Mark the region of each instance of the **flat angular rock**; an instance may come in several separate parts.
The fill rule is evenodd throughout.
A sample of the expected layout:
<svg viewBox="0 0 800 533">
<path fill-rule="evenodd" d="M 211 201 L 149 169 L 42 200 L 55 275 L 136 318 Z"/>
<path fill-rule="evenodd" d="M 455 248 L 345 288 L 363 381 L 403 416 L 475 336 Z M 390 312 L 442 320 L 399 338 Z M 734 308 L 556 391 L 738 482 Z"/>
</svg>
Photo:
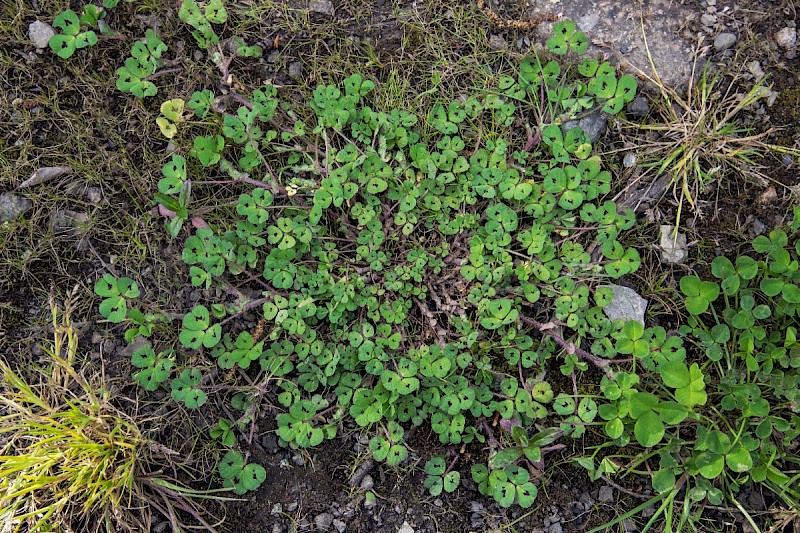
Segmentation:
<svg viewBox="0 0 800 533">
<path fill-rule="evenodd" d="M 54 29 L 47 23 L 38 20 L 33 22 L 29 26 L 29 37 L 35 48 L 42 50 L 47 47 L 51 37 L 55 35 Z"/>
<path fill-rule="evenodd" d="M 681 263 L 688 255 L 686 234 L 680 233 L 674 234 L 675 227 L 670 225 L 660 225 L 660 242 L 659 246 L 661 250 L 661 262 L 669 264 Z"/>
<path fill-rule="evenodd" d="M 329 0 L 311 0 L 309 3 L 309 10 L 312 12 L 319 13 L 324 15 L 333 16 L 334 14 L 334 10 L 332 2 Z"/>
<path fill-rule="evenodd" d="M 714 43 L 714 49 L 719 52 L 726 50 L 735 44 L 737 40 L 737 36 L 732 33 L 725 32 L 720 34 L 715 38 Z"/>
<path fill-rule="evenodd" d="M 0 195 L 0 221 L 5 221 L 12 220 L 23 214 L 30 209 L 32 205 L 31 201 L 24 197 L 9 193 Z"/>
<path fill-rule="evenodd" d="M 602 309 L 607 317 L 612 320 L 619 320 L 628 321 L 633 320 L 637 321 L 643 325 L 645 324 L 644 318 L 646 309 L 649 301 L 641 297 L 637 292 L 630 288 L 613 284 L 601 286 L 611 288 L 614 293 L 614 296 L 611 303 Z"/>
</svg>

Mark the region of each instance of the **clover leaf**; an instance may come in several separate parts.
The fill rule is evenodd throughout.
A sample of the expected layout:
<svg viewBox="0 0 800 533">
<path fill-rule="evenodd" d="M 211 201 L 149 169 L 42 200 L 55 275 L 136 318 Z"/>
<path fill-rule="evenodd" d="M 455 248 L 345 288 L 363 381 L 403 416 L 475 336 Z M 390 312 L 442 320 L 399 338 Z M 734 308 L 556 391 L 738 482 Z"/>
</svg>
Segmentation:
<svg viewBox="0 0 800 533">
<path fill-rule="evenodd" d="M 713 301 L 714 302 L 719 295 L 719 286 L 715 282 L 707 281 L 702 281 L 695 275 L 683 276 L 679 282 L 680 289 L 686 297 L 685 303 L 687 311 L 694 315 L 699 315 L 705 312 Z"/>
</svg>

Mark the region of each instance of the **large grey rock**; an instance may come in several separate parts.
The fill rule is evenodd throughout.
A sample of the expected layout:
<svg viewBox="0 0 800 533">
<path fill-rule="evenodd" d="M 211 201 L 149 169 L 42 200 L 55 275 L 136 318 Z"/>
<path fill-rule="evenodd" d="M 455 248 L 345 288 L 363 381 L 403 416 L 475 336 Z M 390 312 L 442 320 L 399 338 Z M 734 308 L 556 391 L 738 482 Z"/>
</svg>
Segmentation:
<svg viewBox="0 0 800 533">
<path fill-rule="evenodd" d="M 714 47 L 717 52 L 721 52 L 728 49 L 735 44 L 737 40 L 737 36 L 735 34 L 727 32 L 718 34 L 714 41 Z"/>
<path fill-rule="evenodd" d="M 648 302 L 632 289 L 619 285 L 612 284 L 601 286 L 611 288 L 614 294 L 612 302 L 602 309 L 609 319 L 626 321 L 635 320 L 644 325 L 644 317 Z"/>
<path fill-rule="evenodd" d="M 650 0 L 643 2 L 632 0 L 570 0 L 557 2 L 553 1 L 522 2 L 531 6 L 525 16 L 531 18 L 546 15 L 557 15 L 560 20 L 569 19 L 575 21 L 579 28 L 586 33 L 589 43 L 588 56 L 606 56 L 613 63 L 632 74 L 641 71 L 652 76 L 648 52 L 662 81 L 668 86 L 673 87 L 686 83 L 691 75 L 694 39 L 687 35 L 683 27 L 686 21 L 695 15 L 697 8 L 694 3 L 678 2 L 674 0 Z M 537 27 L 538 40 L 544 41 L 551 36 L 553 23 L 544 22 Z"/>
<path fill-rule="evenodd" d="M 24 197 L 10 193 L 6 193 L 1 195 L 0 196 L 0 221 L 5 221 L 12 220 L 23 214 L 30 209 L 32 205 L 31 201 Z"/>
<path fill-rule="evenodd" d="M 29 38 L 36 49 L 43 49 L 47 47 L 51 37 L 55 35 L 54 29 L 48 24 L 39 20 L 32 22 L 29 26 Z"/>
</svg>

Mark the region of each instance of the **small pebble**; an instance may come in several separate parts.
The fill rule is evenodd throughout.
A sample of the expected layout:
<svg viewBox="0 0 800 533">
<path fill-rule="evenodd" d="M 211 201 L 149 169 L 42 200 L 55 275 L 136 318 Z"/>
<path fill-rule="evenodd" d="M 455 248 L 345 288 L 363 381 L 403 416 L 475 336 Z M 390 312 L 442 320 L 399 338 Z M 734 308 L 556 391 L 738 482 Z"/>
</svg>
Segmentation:
<svg viewBox="0 0 800 533">
<path fill-rule="evenodd" d="M 368 491 L 372 489 L 374 486 L 374 482 L 373 478 L 369 475 L 365 475 L 360 484 L 361 489 Z"/>
<path fill-rule="evenodd" d="M 413 527 L 406 521 L 404 521 L 400 528 L 397 531 L 397 533 L 415 533 L 415 531 Z"/>
<path fill-rule="evenodd" d="M 797 40 L 797 32 L 795 28 L 790 27 L 786 27 L 777 32 L 775 36 L 776 41 L 778 45 L 784 48 L 791 48 L 796 44 Z"/>
<path fill-rule="evenodd" d="M 47 47 L 51 37 L 55 35 L 54 29 L 48 24 L 39 20 L 32 22 L 29 26 L 29 38 L 36 49 L 43 49 Z"/>
<path fill-rule="evenodd" d="M 721 52 L 728 49 L 735 44 L 737 40 L 737 36 L 732 33 L 725 32 L 720 34 L 715 38 L 714 43 L 714 47 L 717 52 Z"/>
<path fill-rule="evenodd" d="M 301 78 L 303 71 L 303 67 L 301 63 L 296 61 L 289 64 L 288 69 L 288 75 L 292 78 L 297 80 Z"/>
<path fill-rule="evenodd" d="M 96 187 L 89 187 L 87 190 L 87 199 L 92 203 L 97 204 L 102 201 L 102 193 L 100 189 Z"/>
<path fill-rule="evenodd" d="M 314 523 L 317 529 L 324 531 L 327 531 L 331 526 L 333 522 L 333 515 L 330 513 L 321 513 L 314 518 Z"/>
<path fill-rule="evenodd" d="M 637 157 L 635 153 L 631 152 L 630 152 L 625 155 L 625 156 L 623 160 L 623 166 L 627 168 L 629 168 L 635 165 L 637 160 Z"/>
<path fill-rule="evenodd" d="M 613 488 L 607 485 L 605 485 L 599 489 L 598 496 L 598 500 L 601 502 L 609 503 L 614 501 L 614 492 Z"/>
<path fill-rule="evenodd" d="M 344 533 L 346 529 L 346 524 L 345 522 L 341 520 L 335 519 L 332 523 L 334 528 L 336 529 L 338 533 Z"/>
<path fill-rule="evenodd" d="M 705 26 L 712 27 L 716 24 L 717 20 L 717 16 L 706 13 L 701 16 L 701 23 Z"/>
<path fill-rule="evenodd" d="M 494 34 L 490 36 L 488 44 L 491 49 L 497 51 L 502 51 L 507 49 L 507 44 L 505 40 L 502 36 Z"/>
</svg>

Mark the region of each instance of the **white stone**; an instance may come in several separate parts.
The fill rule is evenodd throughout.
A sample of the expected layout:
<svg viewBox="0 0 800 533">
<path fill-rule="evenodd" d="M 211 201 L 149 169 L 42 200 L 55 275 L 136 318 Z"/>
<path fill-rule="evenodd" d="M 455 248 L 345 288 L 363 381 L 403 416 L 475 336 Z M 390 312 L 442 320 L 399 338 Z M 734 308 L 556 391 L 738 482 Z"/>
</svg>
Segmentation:
<svg viewBox="0 0 800 533">
<path fill-rule="evenodd" d="M 675 227 L 670 225 L 661 225 L 660 230 L 661 234 L 660 239 L 661 258 L 662 262 L 672 264 L 682 262 L 688 255 L 686 234 L 679 232 L 675 234 Z"/>
<path fill-rule="evenodd" d="M 614 284 L 601 286 L 611 288 L 614 294 L 612 301 L 602 309 L 609 319 L 626 321 L 635 320 L 645 326 L 645 312 L 649 301 L 641 297 L 637 292 L 630 288 Z"/>
<path fill-rule="evenodd" d="M 38 20 L 33 22 L 29 26 L 29 38 L 33 44 L 37 49 L 43 49 L 47 47 L 50 38 L 55 35 L 54 29 L 47 23 Z"/>
<path fill-rule="evenodd" d="M 778 45 L 784 48 L 791 48 L 796 44 L 797 40 L 797 32 L 795 28 L 790 27 L 786 27 L 777 32 L 775 36 L 776 41 Z"/>
<path fill-rule="evenodd" d="M 406 521 L 404 521 L 401 527 L 397 531 L 397 533 L 415 533 L 415 531 L 413 527 Z"/>
</svg>

